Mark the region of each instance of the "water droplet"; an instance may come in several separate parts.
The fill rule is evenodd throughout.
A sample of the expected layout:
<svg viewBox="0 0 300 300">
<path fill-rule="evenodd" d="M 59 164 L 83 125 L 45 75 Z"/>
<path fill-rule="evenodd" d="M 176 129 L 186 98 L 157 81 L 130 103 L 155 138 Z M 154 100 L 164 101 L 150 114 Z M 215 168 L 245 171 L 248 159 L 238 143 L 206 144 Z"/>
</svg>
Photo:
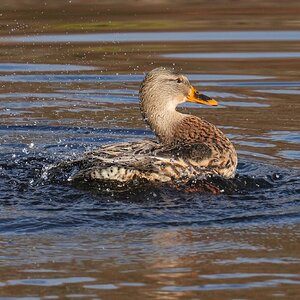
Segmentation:
<svg viewBox="0 0 300 300">
<path fill-rule="evenodd" d="M 23 148 L 22 151 L 24 154 L 29 154 L 29 152 L 27 148 Z"/>
</svg>

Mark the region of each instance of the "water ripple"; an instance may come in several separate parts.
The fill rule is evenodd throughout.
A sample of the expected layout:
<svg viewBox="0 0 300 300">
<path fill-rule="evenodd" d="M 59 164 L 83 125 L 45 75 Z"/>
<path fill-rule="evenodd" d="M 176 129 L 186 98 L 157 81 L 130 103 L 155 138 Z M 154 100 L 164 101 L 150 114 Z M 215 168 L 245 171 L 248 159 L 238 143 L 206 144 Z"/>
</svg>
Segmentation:
<svg viewBox="0 0 300 300">
<path fill-rule="evenodd" d="M 277 58 L 281 59 L 288 58 L 299 58 L 300 56 L 300 52 L 219 52 L 215 53 L 183 53 L 165 54 L 161 56 L 169 58 L 192 59 L 211 59 L 213 60 L 224 59 L 272 59 L 272 60 Z"/>
<path fill-rule="evenodd" d="M 200 286 L 166 286 L 161 288 L 162 291 L 175 292 L 200 291 L 205 291 L 224 290 L 243 289 L 258 288 L 275 287 L 280 285 L 285 284 L 295 285 L 300 284 L 300 280 L 282 279 L 272 279 L 274 280 L 269 280 L 258 282 L 237 283 L 219 284 L 207 284 Z"/>
<path fill-rule="evenodd" d="M 144 76 L 142 75 L 90 75 L 86 74 L 74 75 L 49 75 L 45 74 L 43 75 L 8 75 L 0 76 L 0 82 L 141 82 Z M 244 80 L 252 80 L 270 78 L 272 77 L 249 75 L 233 75 L 213 74 L 209 75 L 201 74 L 192 74 L 188 77 L 192 80 L 209 81 Z"/>
<path fill-rule="evenodd" d="M 44 71 L 56 72 L 61 71 L 65 72 L 72 71 L 79 71 L 94 70 L 97 68 L 90 66 L 85 66 L 66 64 L 36 64 L 25 63 L 27 64 L 19 63 L 13 63 L 9 62 L 11 63 L 0 63 L 0 72 L 46 72 Z"/>
<path fill-rule="evenodd" d="M 259 41 L 300 41 L 300 31 L 279 31 L 273 30 L 271 31 L 221 31 L 199 32 L 141 32 L 111 33 L 72 34 L 51 34 L 45 35 L 41 34 L 37 35 L 0 37 L 0 43 L 10 43 L 14 42 L 23 43 L 74 43 L 78 42 L 82 43 L 113 42 L 148 42 L 175 41 L 179 42 L 192 41 Z"/>
</svg>

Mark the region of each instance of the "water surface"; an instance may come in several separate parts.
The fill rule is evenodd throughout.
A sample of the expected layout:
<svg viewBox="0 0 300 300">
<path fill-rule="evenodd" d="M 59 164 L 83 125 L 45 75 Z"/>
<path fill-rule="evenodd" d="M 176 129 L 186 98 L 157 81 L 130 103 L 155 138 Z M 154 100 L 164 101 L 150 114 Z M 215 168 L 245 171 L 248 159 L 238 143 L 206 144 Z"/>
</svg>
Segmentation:
<svg viewBox="0 0 300 300">
<path fill-rule="evenodd" d="M 299 220 L 300 162 L 299 114 L 300 70 L 299 55 L 300 37 L 298 1 L 290 1 L 282 8 L 273 1 L 236 3 L 234 15 L 227 2 L 215 4 L 190 2 L 186 5 L 163 2 L 150 7 L 128 4 L 128 8 L 121 9 L 117 2 L 94 3 L 93 11 L 79 1 L 66 4 L 56 0 L 47 7 L 33 0 L 21 5 L 21 1 L 3 2 L 0 44 L 0 265 L 0 298 L 5 299 L 120 299 L 296 299 L 300 292 Z M 145 72 L 162 65 L 176 68 L 187 74 L 193 84 L 206 94 L 217 99 L 221 105 L 215 108 L 188 104 L 181 106 L 181 111 L 203 117 L 223 130 L 236 146 L 239 155 L 238 176 L 241 183 L 245 177 L 249 182 L 244 190 L 216 195 L 183 192 L 162 188 L 119 195 L 103 194 L 70 186 L 44 182 L 40 177 L 49 164 L 78 156 L 102 144 L 154 137 L 142 120 L 138 105 L 138 89 Z"/>
</svg>

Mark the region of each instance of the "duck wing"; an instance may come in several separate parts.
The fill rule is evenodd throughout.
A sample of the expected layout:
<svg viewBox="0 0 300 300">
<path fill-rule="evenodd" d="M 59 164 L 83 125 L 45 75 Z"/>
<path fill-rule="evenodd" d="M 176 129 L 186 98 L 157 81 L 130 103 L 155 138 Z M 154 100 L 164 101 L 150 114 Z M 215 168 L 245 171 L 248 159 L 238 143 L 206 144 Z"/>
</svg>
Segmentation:
<svg viewBox="0 0 300 300">
<path fill-rule="evenodd" d="M 64 161 L 48 166 L 44 172 L 43 177 L 54 182 L 80 180 L 116 180 L 125 181 L 134 176 L 138 172 L 132 172 L 135 170 L 141 171 L 142 168 L 146 173 L 151 167 L 151 155 L 153 152 L 161 147 L 157 142 L 149 140 L 144 140 L 144 141 L 113 144 L 105 145 L 90 152 L 88 152 L 77 158 Z"/>
<path fill-rule="evenodd" d="M 142 141 L 114 144 L 103 146 L 93 151 L 86 153 L 80 158 L 62 162 L 51 166 L 47 171 L 47 178 L 53 181 L 59 182 L 63 181 L 72 183 L 77 185 L 85 184 L 89 185 L 95 183 L 102 188 L 117 189 L 124 189 L 125 186 L 132 186 L 133 181 L 137 185 L 146 182 L 168 182 L 176 180 L 189 180 L 193 177 L 205 172 L 206 161 L 211 156 L 211 150 L 206 144 L 178 145 L 173 145 L 163 146 L 155 141 L 147 140 Z"/>
<path fill-rule="evenodd" d="M 200 162 L 211 157 L 212 153 L 212 149 L 206 144 L 202 143 L 203 144 L 195 143 L 193 144 L 184 144 L 172 145 L 159 149 L 155 150 L 156 155 L 164 157 L 169 157 L 175 159 L 182 159 L 187 161 L 192 160 L 198 162 Z"/>
</svg>

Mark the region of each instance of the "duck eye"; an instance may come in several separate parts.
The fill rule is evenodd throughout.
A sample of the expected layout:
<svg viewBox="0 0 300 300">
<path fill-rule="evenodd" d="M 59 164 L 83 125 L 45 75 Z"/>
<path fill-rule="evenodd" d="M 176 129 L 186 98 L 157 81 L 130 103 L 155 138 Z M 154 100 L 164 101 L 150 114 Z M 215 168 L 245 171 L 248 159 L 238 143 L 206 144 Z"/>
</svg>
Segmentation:
<svg viewBox="0 0 300 300">
<path fill-rule="evenodd" d="M 176 81 L 178 83 L 182 83 L 183 82 L 182 78 L 177 78 Z"/>
</svg>

